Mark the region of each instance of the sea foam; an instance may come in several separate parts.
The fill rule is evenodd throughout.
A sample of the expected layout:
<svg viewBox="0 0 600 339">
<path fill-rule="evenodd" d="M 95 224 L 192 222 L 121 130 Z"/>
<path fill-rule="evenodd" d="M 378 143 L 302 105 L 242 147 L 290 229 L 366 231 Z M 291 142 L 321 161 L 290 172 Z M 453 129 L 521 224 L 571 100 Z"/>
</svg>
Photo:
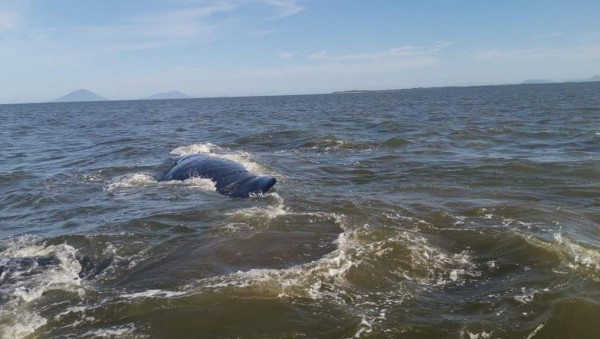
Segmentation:
<svg viewBox="0 0 600 339">
<path fill-rule="evenodd" d="M 27 235 L 10 239 L 2 244 L 1 258 L 19 259 L 23 258 L 50 257 L 56 258 L 56 264 L 52 263 L 42 267 L 36 264 L 20 267 L 9 267 L 3 271 L 0 280 L 0 299 L 5 302 L 0 307 L 0 338 L 20 338 L 29 336 L 47 323 L 47 319 L 41 316 L 35 308 L 29 306 L 35 301 L 42 298 L 46 292 L 53 290 L 60 290 L 73 293 L 79 296 L 85 295 L 81 280 L 78 274 L 82 269 L 76 258 L 76 249 L 68 244 L 48 245 L 35 236 Z"/>
</svg>

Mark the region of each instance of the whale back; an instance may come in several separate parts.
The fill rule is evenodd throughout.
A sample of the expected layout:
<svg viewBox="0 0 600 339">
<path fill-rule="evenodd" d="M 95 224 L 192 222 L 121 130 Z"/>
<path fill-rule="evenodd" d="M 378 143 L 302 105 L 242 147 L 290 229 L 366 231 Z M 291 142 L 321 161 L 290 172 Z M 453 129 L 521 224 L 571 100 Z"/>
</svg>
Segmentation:
<svg viewBox="0 0 600 339">
<path fill-rule="evenodd" d="M 249 172 L 240 164 L 229 160 L 212 157 L 204 155 L 192 155 L 178 160 L 173 168 L 166 173 L 162 180 L 184 180 L 196 177 L 211 179 L 215 184 L 217 192 L 230 197 L 241 197 L 245 198 L 252 194 L 261 194 L 267 192 L 275 183 L 277 179 L 266 176 L 256 176 Z"/>
<path fill-rule="evenodd" d="M 276 179 L 272 177 L 266 176 L 257 176 L 259 177 L 254 177 L 249 180 L 247 180 L 238 186 L 234 192 L 229 196 L 234 197 L 247 197 L 252 194 L 262 194 L 266 192 L 276 183 Z"/>
</svg>

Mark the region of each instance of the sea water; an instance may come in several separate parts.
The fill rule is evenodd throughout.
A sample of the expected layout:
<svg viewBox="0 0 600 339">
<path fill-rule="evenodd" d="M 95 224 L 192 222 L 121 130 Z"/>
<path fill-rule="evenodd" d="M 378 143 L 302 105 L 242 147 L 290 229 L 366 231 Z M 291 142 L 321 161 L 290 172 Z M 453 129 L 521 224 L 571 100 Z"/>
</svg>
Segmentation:
<svg viewBox="0 0 600 339">
<path fill-rule="evenodd" d="M 600 338 L 600 90 L 600 83 L 584 83 L 423 89 L 320 95 L 176 100 L 0 105 L 0 337 L 5 338 L 191 338 L 228 337 L 424 338 Z M 217 194 L 211 180 L 200 177 L 184 181 L 157 181 L 176 157 L 196 153 L 236 161 L 254 173 L 275 176 L 278 182 L 270 193 L 248 199 L 233 199 Z"/>
</svg>

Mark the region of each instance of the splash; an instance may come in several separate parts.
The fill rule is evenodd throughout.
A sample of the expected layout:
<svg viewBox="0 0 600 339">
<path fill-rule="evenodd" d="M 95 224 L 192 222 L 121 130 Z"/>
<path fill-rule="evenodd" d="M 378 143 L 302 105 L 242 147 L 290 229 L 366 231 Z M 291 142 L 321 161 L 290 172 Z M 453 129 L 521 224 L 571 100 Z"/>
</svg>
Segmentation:
<svg viewBox="0 0 600 339">
<path fill-rule="evenodd" d="M 562 261 L 561 265 L 565 266 L 569 269 L 580 272 L 585 274 L 594 281 L 600 281 L 600 251 L 595 248 L 591 248 L 577 243 L 571 240 L 560 233 L 553 234 L 553 241 L 548 241 L 530 236 L 522 235 L 527 242 L 533 245 L 550 251 L 556 254 Z"/>
<path fill-rule="evenodd" d="M 105 187 L 105 191 L 108 193 L 113 193 L 116 191 L 122 190 L 142 187 L 151 184 L 157 183 L 156 179 L 152 175 L 145 173 L 136 173 L 123 176 L 116 179 Z"/>
<path fill-rule="evenodd" d="M 216 191 L 215 181 L 214 183 L 211 179 L 203 178 L 196 177 L 194 178 L 190 178 L 183 181 L 183 183 L 191 187 L 199 188 L 200 189 L 206 191 Z"/>
<path fill-rule="evenodd" d="M 199 154 L 204 154 L 212 157 L 229 160 L 240 164 L 247 170 L 257 175 L 266 174 L 274 174 L 268 172 L 265 168 L 252 160 L 253 156 L 249 153 L 245 152 L 231 152 L 226 151 L 222 148 L 211 143 L 207 143 L 203 144 L 195 144 L 177 147 L 170 152 L 170 154 L 178 156 L 183 156 Z"/>
<path fill-rule="evenodd" d="M 600 279 L 600 252 L 596 249 L 587 248 L 570 240 L 562 235 L 561 233 L 556 233 L 553 237 L 563 256 L 568 259 L 567 265 L 572 269 L 578 270 L 579 269 L 588 270 L 594 272 L 596 280 Z"/>
<path fill-rule="evenodd" d="M 181 146 L 174 149 L 169 153 L 173 155 L 180 156 L 198 154 L 208 154 L 213 152 L 213 150 L 217 150 L 221 148 L 211 143 L 204 143 L 202 144 L 194 144 L 185 146 Z"/>
<path fill-rule="evenodd" d="M 389 310 L 399 306 L 412 296 L 411 290 L 406 286 L 406 282 L 415 282 L 428 288 L 449 285 L 463 285 L 468 279 L 481 276 L 468 252 L 448 253 L 430 244 L 425 237 L 416 233 L 406 231 L 398 232 L 394 235 L 385 234 L 367 224 L 354 228 L 349 227 L 345 215 L 321 213 L 320 217 L 333 219 L 344 231 L 336 238 L 337 249 L 315 261 L 284 269 L 253 269 L 199 280 L 181 289 L 193 295 L 209 293 L 224 294 L 229 296 L 255 294 L 259 294 L 265 297 L 286 299 L 292 302 L 304 302 L 304 300 L 315 300 L 335 305 L 361 319 L 356 328 L 356 336 L 368 335 L 380 323 L 384 321 Z M 379 288 L 376 292 L 368 288 L 370 276 L 377 276 Z"/>
<path fill-rule="evenodd" d="M 229 216 L 231 221 L 246 224 L 248 220 L 255 220 L 260 225 L 264 225 L 272 220 L 285 215 L 296 214 L 291 211 L 285 206 L 284 201 L 277 193 L 269 193 L 264 196 L 273 203 L 266 206 L 256 206 L 237 210 L 225 214 Z"/>
<path fill-rule="evenodd" d="M 0 338 L 20 338 L 28 336 L 47 323 L 47 320 L 40 315 L 34 305 L 36 301 L 44 298 L 45 293 L 52 290 L 61 290 L 81 296 L 85 294 L 78 274 L 82 269 L 76 258 L 76 249 L 67 244 L 53 245 L 47 245 L 35 236 L 26 235 L 11 239 L 3 243 L 0 247 L 5 249 L 0 252 L 0 258 L 10 258 L 16 260 L 23 260 L 27 258 L 44 257 L 56 258 L 56 262 L 43 267 L 34 262 L 32 265 L 7 267 L 3 270 L 0 280 L 0 299 L 4 302 L 0 307 Z"/>
</svg>

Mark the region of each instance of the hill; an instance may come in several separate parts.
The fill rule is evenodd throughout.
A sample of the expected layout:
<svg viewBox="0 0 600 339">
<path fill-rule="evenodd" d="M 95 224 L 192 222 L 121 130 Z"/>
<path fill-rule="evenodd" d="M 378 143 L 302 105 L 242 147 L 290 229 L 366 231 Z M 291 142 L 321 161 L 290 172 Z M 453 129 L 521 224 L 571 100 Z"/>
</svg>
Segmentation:
<svg viewBox="0 0 600 339">
<path fill-rule="evenodd" d="M 103 97 L 99 96 L 92 92 L 88 90 L 84 89 L 79 89 L 65 95 L 52 101 L 54 102 L 73 102 L 96 101 L 106 101 L 107 99 Z"/>
<path fill-rule="evenodd" d="M 521 84 L 543 84 L 558 83 L 562 83 L 567 82 L 565 83 L 576 82 L 595 82 L 600 81 L 600 75 L 597 75 L 592 77 L 584 79 L 571 79 L 567 80 L 555 81 L 543 79 L 532 79 L 523 81 Z"/>
<path fill-rule="evenodd" d="M 522 84 L 548 84 L 553 82 L 545 79 L 530 79 L 522 82 Z"/>
<path fill-rule="evenodd" d="M 592 82 L 600 81 L 600 75 L 595 75 L 597 76 L 594 76 L 590 78 L 589 78 L 585 81 Z"/>
<path fill-rule="evenodd" d="M 153 100 L 172 99 L 181 99 L 192 98 L 192 97 L 186 94 L 182 93 L 178 91 L 170 91 L 168 92 L 164 92 L 156 94 L 143 98 L 143 100 Z"/>
</svg>

